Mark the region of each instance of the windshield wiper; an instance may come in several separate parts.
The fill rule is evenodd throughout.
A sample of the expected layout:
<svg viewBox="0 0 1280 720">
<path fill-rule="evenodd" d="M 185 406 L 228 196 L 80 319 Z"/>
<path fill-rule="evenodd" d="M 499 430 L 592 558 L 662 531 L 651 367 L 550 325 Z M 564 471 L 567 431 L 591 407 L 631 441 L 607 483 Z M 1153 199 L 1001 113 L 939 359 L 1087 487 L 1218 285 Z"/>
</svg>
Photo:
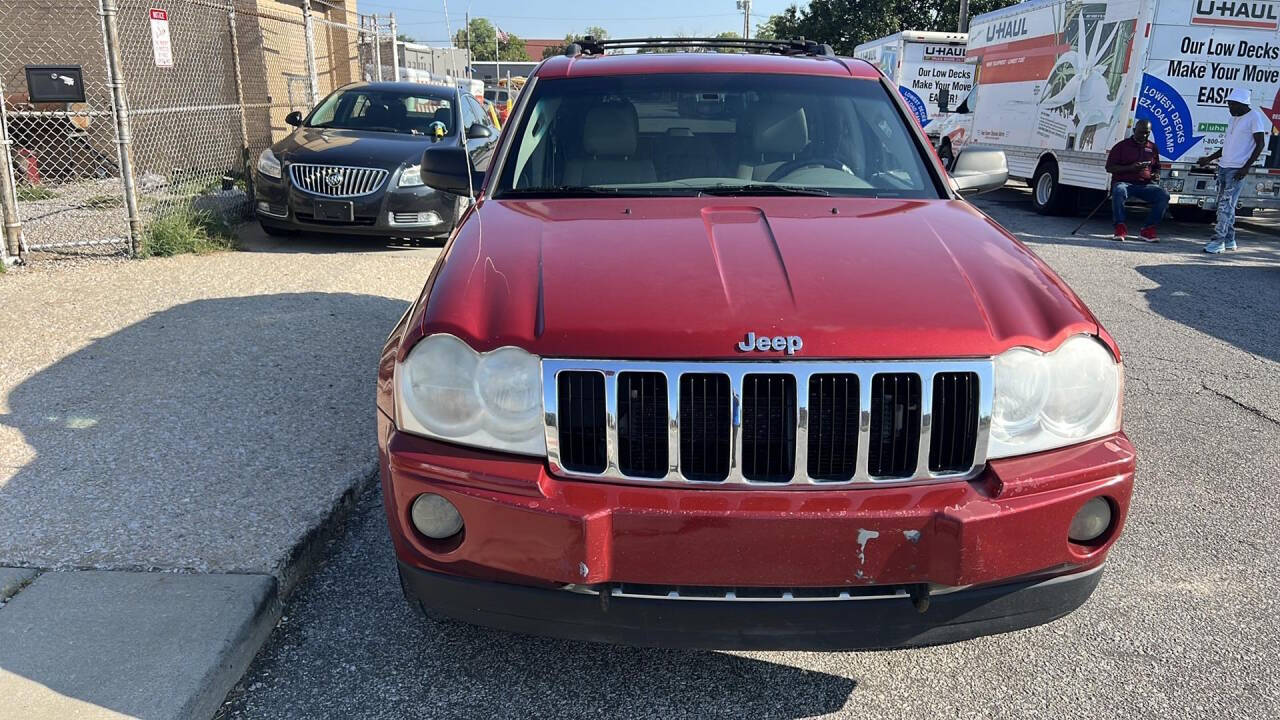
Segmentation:
<svg viewBox="0 0 1280 720">
<path fill-rule="evenodd" d="M 703 194 L 721 196 L 744 195 L 792 195 L 815 196 L 830 196 L 830 192 L 824 189 L 790 185 L 780 185 L 756 183 L 733 185 L 724 184 L 707 187 L 698 188 L 699 192 Z"/>
<path fill-rule="evenodd" d="M 558 196 L 609 196 L 620 197 L 652 194 L 643 192 L 612 187 L 572 186 L 563 185 L 552 187 L 537 187 L 515 188 L 503 190 L 498 197 Z"/>
</svg>

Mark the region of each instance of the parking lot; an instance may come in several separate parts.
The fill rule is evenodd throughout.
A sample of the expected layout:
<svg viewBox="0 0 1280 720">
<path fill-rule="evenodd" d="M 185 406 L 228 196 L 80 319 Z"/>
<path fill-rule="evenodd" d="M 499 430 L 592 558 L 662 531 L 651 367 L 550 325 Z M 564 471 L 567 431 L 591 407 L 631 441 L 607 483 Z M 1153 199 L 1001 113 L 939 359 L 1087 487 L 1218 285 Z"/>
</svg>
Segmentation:
<svg viewBox="0 0 1280 720">
<path fill-rule="evenodd" d="M 1058 271 L 1118 338 L 1126 363 L 1125 425 L 1140 453 L 1139 481 L 1125 536 L 1113 552 L 1101 588 L 1080 611 L 1044 627 L 942 647 L 884 653 L 690 652 L 588 645 L 509 634 L 419 617 L 401 598 L 379 493 L 368 492 L 315 575 L 301 586 L 268 643 L 221 710 L 225 718 L 590 716 L 604 712 L 629 717 L 1266 717 L 1280 712 L 1280 687 L 1273 668 L 1280 655 L 1280 631 L 1275 620 L 1280 534 L 1276 452 L 1280 445 L 1280 302 L 1280 237 L 1242 231 L 1239 253 L 1214 258 L 1199 252 L 1207 226 L 1173 224 L 1159 245 L 1111 242 L 1105 221 L 1094 220 L 1077 236 L 1068 235 L 1079 218 L 1047 218 L 1031 213 L 1025 189 L 1012 188 L 979 198 L 977 203 Z"/>
<path fill-rule="evenodd" d="M 0 565 L 46 569 L 42 578 L 93 570 L 167 570 L 172 578 L 263 576 L 285 597 L 303 574 L 268 640 L 218 712 L 224 718 L 584 716 L 607 712 L 638 717 L 1229 717 L 1280 713 L 1280 631 L 1275 620 L 1280 534 L 1276 452 L 1280 445 L 1280 236 L 1244 229 L 1235 254 L 1212 257 L 1199 252 L 1207 226 L 1170 223 L 1160 244 L 1112 243 L 1104 220 L 1092 220 L 1076 237 L 1068 234 L 1080 218 L 1047 218 L 1031 213 L 1025 189 L 1011 188 L 980 197 L 976 202 L 1055 268 L 1099 316 L 1126 352 L 1125 426 L 1140 452 L 1139 480 L 1128 524 L 1097 593 L 1077 612 L 1048 626 L 949 646 L 881 653 L 691 652 L 589 645 L 521 636 L 421 618 L 401 598 L 379 492 L 373 484 L 373 370 L 380 341 L 418 291 L 440 251 L 428 246 L 390 246 L 364 240 L 268 239 L 251 229 L 243 251 L 138 262 L 49 262 L 0 279 L 0 298 L 11 313 L 4 345 L 0 502 Z M 148 717 L 135 692 L 103 685 L 86 694 L 68 674 L 0 655 L 0 671 L 96 707 Z M 32 609 L 21 602 L 41 586 L 39 578 L 0 609 L 0 623 Z M 325 524 L 349 493 L 360 494 L 344 523 Z M 164 699 L 163 677 L 148 692 Z"/>
</svg>

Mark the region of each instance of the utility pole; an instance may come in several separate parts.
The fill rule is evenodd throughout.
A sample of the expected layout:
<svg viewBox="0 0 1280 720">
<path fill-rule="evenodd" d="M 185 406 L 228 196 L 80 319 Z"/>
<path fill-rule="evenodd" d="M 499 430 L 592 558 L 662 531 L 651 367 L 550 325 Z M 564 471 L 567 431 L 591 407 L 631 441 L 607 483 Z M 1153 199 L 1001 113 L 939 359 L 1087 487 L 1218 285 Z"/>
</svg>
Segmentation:
<svg viewBox="0 0 1280 720">
<path fill-rule="evenodd" d="M 743 39 L 750 39 L 750 16 L 752 0 L 737 0 L 736 7 L 743 12 Z"/>
<path fill-rule="evenodd" d="M 469 80 L 473 77 L 472 64 L 474 60 L 472 54 L 469 14 L 469 10 L 465 15 L 466 43 L 466 76 Z"/>
<path fill-rule="evenodd" d="M 958 19 L 958 32 L 963 33 L 967 33 L 969 22 L 968 0 L 960 0 Z"/>
</svg>

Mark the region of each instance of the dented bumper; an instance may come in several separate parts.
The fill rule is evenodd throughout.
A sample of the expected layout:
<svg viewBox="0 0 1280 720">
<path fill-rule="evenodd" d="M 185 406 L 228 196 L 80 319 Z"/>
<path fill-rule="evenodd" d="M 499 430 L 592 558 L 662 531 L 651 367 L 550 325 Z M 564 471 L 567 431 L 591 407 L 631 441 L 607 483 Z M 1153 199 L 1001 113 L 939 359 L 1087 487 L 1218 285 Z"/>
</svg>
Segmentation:
<svg viewBox="0 0 1280 720">
<path fill-rule="evenodd" d="M 937 591 L 1080 573 L 1100 566 L 1123 524 L 1131 493 L 1135 467 L 1134 450 L 1123 433 L 1069 448 L 990 463 L 982 475 L 972 481 L 830 490 L 732 490 L 626 486 L 554 478 L 541 461 L 463 448 L 400 433 L 379 413 L 382 483 L 391 532 L 401 565 L 408 572 L 551 589 L 568 586 L 605 587 L 619 583 L 730 588 L 784 587 L 809 588 L 922 585 Z M 414 531 L 410 519 L 411 502 L 424 491 L 443 495 L 459 509 L 466 526 L 460 539 L 432 541 Z M 1089 499 L 1102 495 L 1112 501 L 1114 526 L 1088 547 L 1071 542 L 1066 535 L 1074 513 Z"/>
</svg>

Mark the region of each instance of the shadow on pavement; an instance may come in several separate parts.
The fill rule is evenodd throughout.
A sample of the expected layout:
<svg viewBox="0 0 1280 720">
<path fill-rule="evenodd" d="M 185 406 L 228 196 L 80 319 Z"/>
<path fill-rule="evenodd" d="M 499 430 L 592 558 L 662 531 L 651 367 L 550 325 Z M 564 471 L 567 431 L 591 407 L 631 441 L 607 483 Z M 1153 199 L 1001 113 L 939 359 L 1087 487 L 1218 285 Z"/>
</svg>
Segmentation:
<svg viewBox="0 0 1280 720">
<path fill-rule="evenodd" d="M 585 717 L 590 716 L 695 718 L 717 717 L 783 719 L 822 716 L 844 708 L 856 686 L 856 680 L 803 668 L 803 654 L 789 653 L 790 665 L 755 659 L 751 654 L 640 648 L 565 641 L 496 631 L 447 620 L 424 619 L 402 596 L 379 491 L 366 494 L 348 532 L 326 564 L 301 587 L 285 610 L 286 617 L 219 714 L 218 718 L 362 717 Z"/>
<path fill-rule="evenodd" d="M 35 567 L 270 572 L 340 496 L 374 467 L 374 380 L 381 343 L 407 306 L 403 300 L 339 293 L 299 293 L 202 300 L 175 306 L 102 338 L 29 377 L 7 393 L 8 410 L 0 422 L 17 430 L 36 456 L 18 469 L 0 469 L 0 562 Z"/>
<path fill-rule="evenodd" d="M 1229 343 L 1249 353 L 1280 362 L 1280 333 L 1274 330 L 1280 326 L 1280 307 L 1277 303 L 1277 290 L 1280 286 L 1280 265 L 1261 266 L 1207 262 L 1197 263 L 1156 265 L 1137 267 L 1138 272 L 1159 286 L 1143 291 L 1152 310 L 1172 320 Z M 1270 327 L 1270 332 L 1259 330 Z"/>
</svg>

